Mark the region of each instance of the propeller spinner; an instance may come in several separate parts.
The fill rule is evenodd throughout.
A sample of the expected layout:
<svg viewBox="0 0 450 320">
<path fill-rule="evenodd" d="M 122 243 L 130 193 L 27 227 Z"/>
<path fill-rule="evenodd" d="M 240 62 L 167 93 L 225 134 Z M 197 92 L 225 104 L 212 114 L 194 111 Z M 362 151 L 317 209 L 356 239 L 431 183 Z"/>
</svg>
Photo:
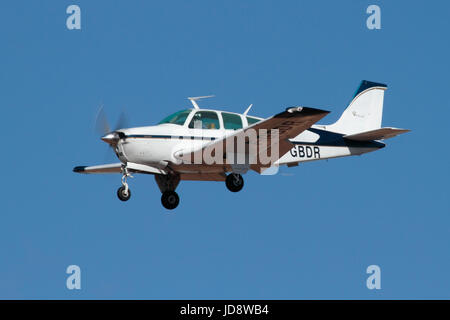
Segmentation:
<svg viewBox="0 0 450 320">
<path fill-rule="evenodd" d="M 111 130 L 103 105 L 101 105 L 96 118 L 95 125 L 96 130 L 99 135 L 101 140 L 107 143 L 116 154 L 116 147 L 119 141 L 125 138 L 124 133 L 117 130 L 127 127 L 127 117 L 123 111 L 121 113 L 114 129 L 115 130 Z"/>
</svg>

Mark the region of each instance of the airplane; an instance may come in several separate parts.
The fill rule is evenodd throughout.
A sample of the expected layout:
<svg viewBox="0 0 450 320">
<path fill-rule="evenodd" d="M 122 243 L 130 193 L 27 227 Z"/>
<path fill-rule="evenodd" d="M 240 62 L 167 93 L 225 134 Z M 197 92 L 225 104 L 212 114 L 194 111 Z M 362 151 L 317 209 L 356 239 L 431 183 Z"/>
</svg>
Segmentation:
<svg viewBox="0 0 450 320">
<path fill-rule="evenodd" d="M 330 112 L 308 107 L 291 107 L 266 119 L 248 115 L 251 105 L 242 114 L 218 110 L 199 108 L 198 101 L 212 96 L 190 97 L 192 108 L 184 109 L 168 116 L 155 125 L 151 126 L 118 129 L 110 131 L 108 127 L 101 139 L 112 147 L 120 162 L 91 166 L 77 166 L 72 170 L 77 173 L 90 174 L 118 173 L 122 175 L 122 184 L 117 191 L 118 198 L 122 201 L 130 200 L 131 193 L 127 180 L 134 173 L 153 175 L 162 194 L 161 203 L 167 209 L 171 210 L 177 207 L 180 200 L 175 191 L 181 180 L 202 181 L 223 181 L 230 192 L 238 192 L 244 187 L 243 175 L 250 170 L 263 174 L 284 165 L 292 168 L 302 162 L 365 154 L 385 147 L 384 140 L 411 130 L 388 127 L 381 127 L 383 108 L 384 92 L 388 86 L 384 84 L 363 80 L 346 109 L 335 123 L 324 125 L 316 124 Z M 271 154 L 270 162 L 262 160 L 263 152 Z M 205 156 L 208 150 L 209 159 Z"/>
</svg>

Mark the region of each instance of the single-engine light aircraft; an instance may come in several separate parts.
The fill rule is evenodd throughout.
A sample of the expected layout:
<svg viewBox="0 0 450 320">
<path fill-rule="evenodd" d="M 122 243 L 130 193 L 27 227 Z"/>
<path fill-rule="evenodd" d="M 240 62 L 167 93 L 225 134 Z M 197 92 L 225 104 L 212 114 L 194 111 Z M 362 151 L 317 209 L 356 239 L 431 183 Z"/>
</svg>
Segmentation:
<svg viewBox="0 0 450 320">
<path fill-rule="evenodd" d="M 126 179 L 133 173 L 152 174 L 162 194 L 161 201 L 163 206 L 168 209 L 175 209 L 179 203 L 179 197 L 175 190 L 181 180 L 212 181 L 224 181 L 227 188 L 232 192 L 239 192 L 244 186 L 243 174 L 250 170 L 263 174 L 284 165 L 292 167 L 302 162 L 365 154 L 386 147 L 382 140 L 393 137 L 411 130 L 388 127 L 381 127 L 385 84 L 366 81 L 362 81 L 348 106 L 336 122 L 328 125 L 315 124 L 330 112 L 319 109 L 295 106 L 266 119 L 248 115 L 251 104 L 243 114 L 200 108 L 197 101 L 210 96 L 188 98 L 191 102 L 192 108 L 179 111 L 165 118 L 156 125 L 130 128 L 121 128 L 111 131 L 107 125 L 101 139 L 112 147 L 120 162 L 93 166 L 76 166 L 74 172 L 87 174 L 118 173 L 122 175 L 122 184 L 117 191 L 118 198 L 122 201 L 130 200 L 131 192 Z"/>
</svg>

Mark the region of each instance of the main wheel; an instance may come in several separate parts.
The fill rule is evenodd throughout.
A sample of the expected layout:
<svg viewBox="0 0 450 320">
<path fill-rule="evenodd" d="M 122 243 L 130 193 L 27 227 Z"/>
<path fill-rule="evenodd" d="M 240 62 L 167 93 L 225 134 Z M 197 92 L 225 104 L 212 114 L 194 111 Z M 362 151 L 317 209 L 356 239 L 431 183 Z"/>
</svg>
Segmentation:
<svg viewBox="0 0 450 320">
<path fill-rule="evenodd" d="M 179 197 L 177 193 L 173 191 L 167 191 L 162 194 L 161 199 L 162 204 L 165 208 L 170 210 L 174 209 L 178 206 L 179 202 Z"/>
<path fill-rule="evenodd" d="M 127 192 L 125 192 L 125 188 L 126 187 L 122 186 L 117 190 L 117 194 L 118 198 L 122 201 L 126 201 L 129 200 L 131 196 L 131 192 L 129 188 Z"/>
<path fill-rule="evenodd" d="M 238 192 L 242 189 L 244 185 L 244 181 L 241 175 L 240 174 L 230 173 L 226 178 L 226 187 L 232 192 Z"/>
</svg>

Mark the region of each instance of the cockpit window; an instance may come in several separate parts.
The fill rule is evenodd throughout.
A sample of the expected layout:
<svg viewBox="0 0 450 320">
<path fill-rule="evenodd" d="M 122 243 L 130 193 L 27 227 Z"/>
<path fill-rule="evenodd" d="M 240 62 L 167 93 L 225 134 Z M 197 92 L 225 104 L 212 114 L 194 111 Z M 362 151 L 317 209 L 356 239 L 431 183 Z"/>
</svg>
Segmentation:
<svg viewBox="0 0 450 320">
<path fill-rule="evenodd" d="M 216 112 L 208 111 L 197 111 L 194 115 L 189 125 L 189 128 L 202 129 L 219 129 L 220 127 L 219 120 Z"/>
<path fill-rule="evenodd" d="M 242 121 L 240 116 L 235 114 L 222 112 L 222 116 L 225 130 L 226 129 L 230 129 L 235 130 L 240 129 L 244 126 L 242 126 Z"/>
<path fill-rule="evenodd" d="M 168 116 L 158 123 L 159 124 L 169 123 L 178 125 L 182 125 L 185 123 L 186 119 L 190 113 L 191 111 L 191 109 L 185 109 L 187 110 L 182 110 Z"/>
<path fill-rule="evenodd" d="M 261 121 L 262 120 L 251 117 L 247 117 L 248 126 L 252 125 L 253 124 Z"/>
</svg>

